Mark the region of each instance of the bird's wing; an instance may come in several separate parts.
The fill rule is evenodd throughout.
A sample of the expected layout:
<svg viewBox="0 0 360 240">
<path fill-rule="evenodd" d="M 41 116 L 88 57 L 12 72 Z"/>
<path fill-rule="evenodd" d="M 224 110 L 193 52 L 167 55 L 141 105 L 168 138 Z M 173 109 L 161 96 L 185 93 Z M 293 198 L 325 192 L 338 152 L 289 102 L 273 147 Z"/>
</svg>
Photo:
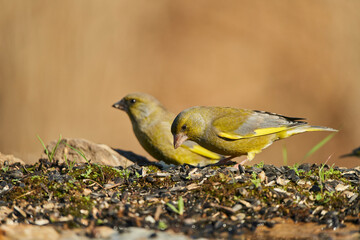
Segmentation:
<svg viewBox="0 0 360 240">
<path fill-rule="evenodd" d="M 266 112 L 245 110 L 225 115 L 220 117 L 213 121 L 213 126 L 219 137 L 230 140 L 235 140 L 262 136 L 276 133 L 296 127 L 300 125 L 306 124 L 307 123 L 302 121 L 301 122 L 302 118 L 293 118 Z"/>
</svg>

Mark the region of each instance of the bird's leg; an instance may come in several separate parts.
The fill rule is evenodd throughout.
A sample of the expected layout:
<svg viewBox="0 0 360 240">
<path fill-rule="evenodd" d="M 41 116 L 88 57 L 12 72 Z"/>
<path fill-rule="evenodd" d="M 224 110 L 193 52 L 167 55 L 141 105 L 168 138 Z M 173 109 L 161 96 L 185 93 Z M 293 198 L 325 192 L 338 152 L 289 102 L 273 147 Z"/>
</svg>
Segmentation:
<svg viewBox="0 0 360 240">
<path fill-rule="evenodd" d="M 239 164 L 243 166 L 245 163 L 249 161 L 249 159 L 247 158 L 245 159 L 239 163 Z"/>
<path fill-rule="evenodd" d="M 249 160 L 247 157 L 246 159 L 240 162 L 241 163 L 237 163 L 232 167 L 237 168 L 239 168 L 239 165 L 243 166 L 246 162 L 250 161 Z"/>
<path fill-rule="evenodd" d="M 259 151 L 254 151 L 256 152 L 252 151 L 254 152 L 249 152 L 246 159 L 242 161 L 241 162 L 234 165 L 233 167 L 238 168 L 240 164 L 242 167 L 246 162 L 251 161 L 253 159 L 254 159 L 256 153 L 261 152 Z"/>
<path fill-rule="evenodd" d="M 239 163 L 235 164 L 234 167 L 238 168 L 240 163 L 241 166 L 244 166 L 245 163 L 250 161 L 254 159 L 256 153 L 258 153 L 262 151 L 260 150 L 261 151 L 256 151 L 248 152 L 247 158 Z"/>
</svg>

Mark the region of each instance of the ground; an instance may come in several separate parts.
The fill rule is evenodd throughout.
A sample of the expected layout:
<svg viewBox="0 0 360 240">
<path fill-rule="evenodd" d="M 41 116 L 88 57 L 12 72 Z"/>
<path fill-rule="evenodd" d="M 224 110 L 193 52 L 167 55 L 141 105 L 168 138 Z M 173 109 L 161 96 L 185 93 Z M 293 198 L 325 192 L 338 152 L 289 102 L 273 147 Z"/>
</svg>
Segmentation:
<svg viewBox="0 0 360 240">
<path fill-rule="evenodd" d="M 236 168 L 229 166 L 196 168 L 192 166 L 165 166 L 157 164 L 134 164 L 126 168 L 102 165 L 90 161 L 83 163 L 50 161 L 47 157 L 32 165 L 17 163 L 2 165 L 0 181 L 0 210 L 1 230 L 0 235 L 9 239 L 19 239 L 19 229 L 11 236 L 12 226 L 33 228 L 40 226 L 45 232 L 55 228 L 60 240 L 62 235 L 72 233 L 70 240 L 80 236 L 87 238 L 110 239 L 110 236 L 119 236 L 133 232 L 137 236 L 168 238 L 168 234 L 184 239 L 195 238 L 270 239 L 276 238 L 289 239 L 306 239 L 311 237 L 317 239 L 358 239 L 360 235 L 360 168 L 349 169 L 325 165 L 305 164 L 279 167 L 263 164 Z M 39 236 L 39 229 L 34 232 Z M 149 230 L 141 233 L 143 229 Z"/>
</svg>

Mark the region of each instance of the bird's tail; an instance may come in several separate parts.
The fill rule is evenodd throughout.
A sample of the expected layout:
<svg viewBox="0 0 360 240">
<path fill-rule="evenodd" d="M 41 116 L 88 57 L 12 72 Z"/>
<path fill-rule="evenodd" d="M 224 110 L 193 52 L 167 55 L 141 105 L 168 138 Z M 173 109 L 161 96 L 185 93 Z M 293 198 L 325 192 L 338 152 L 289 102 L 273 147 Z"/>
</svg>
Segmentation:
<svg viewBox="0 0 360 240">
<path fill-rule="evenodd" d="M 337 132 L 338 130 L 332 128 L 319 126 L 315 126 L 305 125 L 306 124 L 302 125 L 295 126 L 286 130 L 282 131 L 279 135 L 280 138 L 286 138 L 296 134 L 313 131 L 326 131 Z"/>
</svg>

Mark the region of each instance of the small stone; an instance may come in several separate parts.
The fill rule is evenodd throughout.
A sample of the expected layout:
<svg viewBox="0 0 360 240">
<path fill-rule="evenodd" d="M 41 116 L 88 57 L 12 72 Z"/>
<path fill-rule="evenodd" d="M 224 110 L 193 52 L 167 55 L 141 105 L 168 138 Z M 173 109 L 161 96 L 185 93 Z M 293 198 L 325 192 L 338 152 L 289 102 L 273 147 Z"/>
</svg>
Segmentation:
<svg viewBox="0 0 360 240">
<path fill-rule="evenodd" d="M 245 206 L 245 207 L 250 208 L 252 207 L 252 204 L 244 200 L 239 200 L 239 202 Z"/>
<path fill-rule="evenodd" d="M 241 220 L 245 219 L 246 215 L 245 213 L 239 213 L 235 216 L 240 220 Z"/>
<path fill-rule="evenodd" d="M 201 179 L 203 175 L 200 173 L 195 173 L 197 174 L 193 174 L 189 175 L 192 180 L 196 180 Z"/>
<path fill-rule="evenodd" d="M 298 181 L 297 180 L 297 184 L 301 186 L 301 185 L 305 185 L 306 183 L 306 181 L 302 179 Z"/>
<path fill-rule="evenodd" d="M 150 215 L 149 215 L 145 217 L 145 221 L 150 223 L 155 224 L 156 222 L 156 220 Z"/>
<path fill-rule="evenodd" d="M 196 189 L 200 187 L 197 183 L 193 183 L 188 185 L 187 184 L 186 189 L 191 190 Z"/>
<path fill-rule="evenodd" d="M 184 218 L 184 223 L 187 225 L 191 225 L 196 223 L 197 221 L 195 219 L 191 218 L 186 218 L 185 220 Z"/>
<path fill-rule="evenodd" d="M 242 209 L 242 205 L 238 204 L 237 204 L 233 206 L 232 209 L 235 213 L 236 212 Z"/>
<path fill-rule="evenodd" d="M 351 198 L 354 194 L 355 196 L 355 193 L 350 191 L 344 191 L 343 194 L 345 194 L 347 198 Z"/>
<path fill-rule="evenodd" d="M 274 180 L 272 181 L 268 182 L 270 183 L 265 184 L 266 187 L 270 187 L 275 185 L 275 181 Z"/>
<path fill-rule="evenodd" d="M 336 191 L 342 191 L 346 190 L 351 186 L 348 185 L 338 184 L 335 188 Z"/>
<path fill-rule="evenodd" d="M 182 186 L 176 186 L 169 189 L 170 192 L 182 191 L 186 188 Z"/>
<path fill-rule="evenodd" d="M 359 195 L 360 194 L 356 193 L 349 199 L 349 203 L 351 203 L 356 200 Z"/>
<path fill-rule="evenodd" d="M 51 210 L 55 208 L 55 204 L 53 203 L 47 203 L 42 206 L 44 209 Z"/>
<path fill-rule="evenodd" d="M 188 175 L 191 175 L 195 173 L 198 169 L 199 168 L 195 168 L 193 169 L 190 171 L 189 171 Z"/>
<path fill-rule="evenodd" d="M 285 193 L 288 194 L 288 192 L 282 189 L 278 188 L 274 188 L 274 191 L 281 193 Z"/>
<path fill-rule="evenodd" d="M 323 209 L 320 213 L 320 215 L 324 215 L 327 214 L 328 211 L 324 210 Z"/>
<path fill-rule="evenodd" d="M 80 213 L 84 215 L 88 215 L 89 213 L 89 211 L 84 209 L 82 209 L 81 208 Z"/>
<path fill-rule="evenodd" d="M 108 146 L 103 144 L 99 144 L 83 139 L 67 138 L 63 138 L 58 145 L 58 140 L 54 140 L 47 145 L 47 149 L 54 149 L 57 144 L 57 147 L 54 155 L 53 160 L 61 162 L 65 162 L 64 154 L 68 162 L 85 163 L 91 158 L 91 163 L 95 163 L 113 166 L 120 166 L 125 167 L 129 166 L 134 163 L 121 155 L 116 151 Z M 80 150 L 86 158 L 80 157 L 78 153 L 74 149 Z M 41 158 L 47 159 L 48 157 L 44 152 Z"/>
<path fill-rule="evenodd" d="M 36 220 L 35 220 L 34 224 L 37 225 L 41 226 L 44 225 L 49 224 L 49 220 L 47 219 L 38 219 Z"/>
<path fill-rule="evenodd" d="M 5 206 L 1 206 L 0 209 L 0 221 L 1 221 L 7 217 L 12 211 L 11 209 Z"/>
<path fill-rule="evenodd" d="M 155 176 L 160 177 L 165 177 L 170 176 L 170 173 L 161 172 L 157 172 L 155 175 Z"/>
<path fill-rule="evenodd" d="M 276 183 L 279 185 L 283 186 L 287 185 L 290 181 L 291 180 L 286 180 L 280 177 L 279 176 L 276 180 Z"/>
<path fill-rule="evenodd" d="M 248 197 L 249 193 L 248 192 L 245 188 L 241 187 L 242 188 L 238 188 L 237 187 L 236 192 L 244 197 Z"/>
<path fill-rule="evenodd" d="M 318 214 L 322 211 L 324 207 L 322 206 L 318 206 L 312 213 L 313 215 L 317 215 Z"/>
<path fill-rule="evenodd" d="M 265 182 L 267 178 L 265 173 L 266 172 L 262 171 L 258 174 L 258 176 L 261 181 L 261 182 Z"/>
<path fill-rule="evenodd" d="M 80 219 L 80 223 L 84 226 L 88 226 L 89 224 L 89 220 L 87 219 L 82 219 L 84 218 Z"/>
<path fill-rule="evenodd" d="M 16 179 L 21 178 L 23 177 L 23 173 L 21 171 L 17 170 L 13 171 L 10 173 L 10 175 L 11 177 Z"/>
</svg>

